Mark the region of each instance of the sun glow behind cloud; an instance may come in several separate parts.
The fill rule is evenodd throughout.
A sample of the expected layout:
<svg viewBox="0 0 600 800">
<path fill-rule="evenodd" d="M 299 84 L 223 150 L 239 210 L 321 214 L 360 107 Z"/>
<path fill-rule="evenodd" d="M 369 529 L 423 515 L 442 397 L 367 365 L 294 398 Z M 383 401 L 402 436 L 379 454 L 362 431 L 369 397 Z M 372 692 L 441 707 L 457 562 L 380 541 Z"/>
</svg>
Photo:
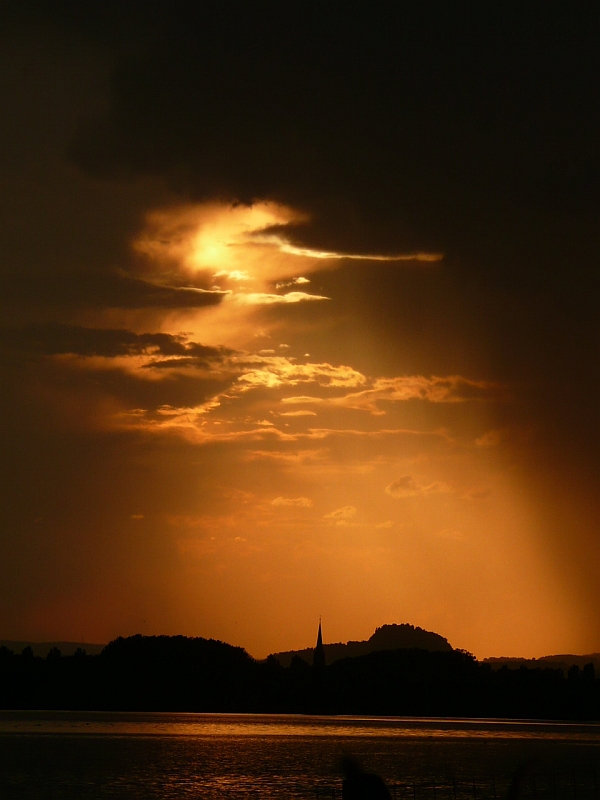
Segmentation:
<svg viewBox="0 0 600 800">
<path fill-rule="evenodd" d="M 194 334 L 204 339 L 218 337 L 220 342 L 237 346 L 248 346 L 256 332 L 255 307 L 284 305 L 329 300 L 326 296 L 303 289 L 311 283 L 307 275 L 325 269 L 339 269 L 344 261 L 404 263 L 434 263 L 442 260 L 442 254 L 420 252 L 393 255 L 381 254 L 338 253 L 294 245 L 288 236 L 308 221 L 308 215 L 269 201 L 248 206 L 211 203 L 184 206 L 152 212 L 147 215 L 145 229 L 133 243 L 134 250 L 144 261 L 147 269 L 155 271 L 154 280 L 224 292 L 223 301 L 195 320 Z"/>
</svg>

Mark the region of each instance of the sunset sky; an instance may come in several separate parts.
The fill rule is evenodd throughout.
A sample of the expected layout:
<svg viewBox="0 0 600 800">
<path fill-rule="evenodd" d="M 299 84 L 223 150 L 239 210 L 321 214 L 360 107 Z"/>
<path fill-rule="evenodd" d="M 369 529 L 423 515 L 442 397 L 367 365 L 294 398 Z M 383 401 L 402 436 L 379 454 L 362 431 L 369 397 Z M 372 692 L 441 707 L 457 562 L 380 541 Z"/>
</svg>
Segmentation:
<svg viewBox="0 0 600 800">
<path fill-rule="evenodd" d="M 379 624 L 408 622 L 437 632 L 478 657 L 600 652 L 600 328 L 598 250 L 598 15 L 591 5 L 418 2 L 7 2 L 0 13 L 0 197 L 1 430 L 0 639 L 102 641 L 135 633 L 214 637 L 246 648 L 254 656 L 313 644 L 320 614 L 326 642 L 368 638 Z"/>
</svg>

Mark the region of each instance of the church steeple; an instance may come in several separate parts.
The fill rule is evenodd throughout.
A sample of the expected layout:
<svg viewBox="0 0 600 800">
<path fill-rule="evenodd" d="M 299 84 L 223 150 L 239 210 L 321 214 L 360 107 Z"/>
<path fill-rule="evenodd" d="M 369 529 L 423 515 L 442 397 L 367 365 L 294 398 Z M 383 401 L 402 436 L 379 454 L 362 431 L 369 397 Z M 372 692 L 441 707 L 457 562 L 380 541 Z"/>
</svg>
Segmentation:
<svg viewBox="0 0 600 800">
<path fill-rule="evenodd" d="M 318 633 L 316 646 L 314 650 L 313 661 L 313 667 L 318 668 L 323 668 L 325 665 L 325 653 L 322 638 L 322 633 L 321 618 L 320 616 L 319 621 Z"/>
</svg>

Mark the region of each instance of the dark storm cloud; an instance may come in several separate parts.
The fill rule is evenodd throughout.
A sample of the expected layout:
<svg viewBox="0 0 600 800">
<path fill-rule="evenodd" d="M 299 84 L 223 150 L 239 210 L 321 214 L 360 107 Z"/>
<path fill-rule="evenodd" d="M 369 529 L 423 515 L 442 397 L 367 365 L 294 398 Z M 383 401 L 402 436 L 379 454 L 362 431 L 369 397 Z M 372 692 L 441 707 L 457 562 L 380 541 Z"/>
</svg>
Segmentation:
<svg viewBox="0 0 600 800">
<path fill-rule="evenodd" d="M 221 360 L 233 352 L 227 348 L 206 346 L 195 342 L 189 342 L 182 336 L 176 336 L 164 333 L 145 333 L 139 334 L 123 329 L 100 329 L 53 323 L 47 323 L 15 328 L 0 330 L 0 341 L 6 345 L 45 355 L 71 354 L 85 356 L 101 356 L 111 358 L 122 356 L 146 355 L 183 357 L 189 359 L 193 359 L 195 364 Z M 173 362 L 181 363 L 176 357 Z"/>
<path fill-rule="evenodd" d="M 375 238 L 379 248 L 384 233 L 390 246 L 450 237 L 457 226 L 473 235 L 473 223 L 490 228 L 489 212 L 510 208 L 512 199 L 545 210 L 585 211 L 598 202 L 594 99 L 589 93 L 593 64 L 595 15 L 532 6 L 511 11 L 494 4 L 403 3 L 399 4 L 245 4 L 229 3 L 150 4 L 139 13 L 144 44 L 123 48 L 113 76 L 113 101 L 108 117 L 87 123 L 71 150 L 78 164 L 96 174 L 168 173 L 179 186 L 200 197 L 225 196 L 246 201 L 259 197 L 277 198 L 329 212 L 329 234 L 319 231 L 321 240 L 342 233 L 331 229 L 332 218 L 341 226 L 354 212 L 358 229 L 343 237 Z"/>
<path fill-rule="evenodd" d="M 4 393 L 2 408 L 3 414 L 22 430 L 27 431 L 33 419 L 52 429 L 57 419 L 77 396 L 77 412 L 70 415 L 69 424 L 79 428 L 96 428 L 104 416 L 98 412 L 98 403 L 110 397 L 124 409 L 155 409 L 171 404 L 183 407 L 191 407 L 208 400 L 229 387 L 233 379 L 229 369 L 223 367 L 234 352 L 224 347 L 212 347 L 177 336 L 158 332 L 138 334 L 126 329 L 102 329 L 55 323 L 0 328 L 0 362 L 5 385 L 12 387 Z M 149 380 L 145 370 L 160 369 L 166 365 L 178 374 L 170 374 L 168 380 Z M 96 357 L 107 359 L 102 365 L 88 360 Z M 142 362 L 127 363 L 126 359 L 142 356 Z M 75 360 L 52 358 L 66 355 L 79 357 Z"/>
<path fill-rule="evenodd" d="M 91 272 L 44 273 L 32 275 L 32 280 L 24 280 L 23 274 L 2 276 L 3 301 L 73 307 L 137 309 L 142 308 L 173 309 L 191 309 L 217 305 L 227 293 L 194 286 L 175 286 L 151 282 L 116 271 L 95 271 Z"/>
</svg>

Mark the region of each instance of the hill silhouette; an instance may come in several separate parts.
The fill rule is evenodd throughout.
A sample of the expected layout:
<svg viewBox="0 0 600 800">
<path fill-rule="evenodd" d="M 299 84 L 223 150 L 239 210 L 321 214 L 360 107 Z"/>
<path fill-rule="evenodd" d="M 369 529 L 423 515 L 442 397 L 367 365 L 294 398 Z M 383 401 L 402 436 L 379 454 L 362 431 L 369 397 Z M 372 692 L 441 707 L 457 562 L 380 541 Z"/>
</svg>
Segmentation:
<svg viewBox="0 0 600 800">
<path fill-rule="evenodd" d="M 324 644 L 325 657 L 327 665 L 345 658 L 352 658 L 380 651 L 403 649 L 419 649 L 434 652 L 449 652 L 454 649 L 442 635 L 405 623 L 403 624 L 386 624 L 377 628 L 370 638 L 365 641 L 349 641 L 345 643 Z M 314 647 L 309 647 L 301 650 L 285 651 L 272 654 L 282 666 L 289 667 L 295 657 L 300 658 L 312 665 Z"/>
</svg>

